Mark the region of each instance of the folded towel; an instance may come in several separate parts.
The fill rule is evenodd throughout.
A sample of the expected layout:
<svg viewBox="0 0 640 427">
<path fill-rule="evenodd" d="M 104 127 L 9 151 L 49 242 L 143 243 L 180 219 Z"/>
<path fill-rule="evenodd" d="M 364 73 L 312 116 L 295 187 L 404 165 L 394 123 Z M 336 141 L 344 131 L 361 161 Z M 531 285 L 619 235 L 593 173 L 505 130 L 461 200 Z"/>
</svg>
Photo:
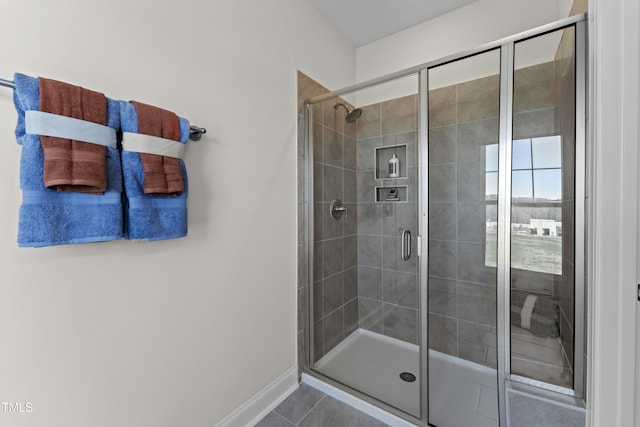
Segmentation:
<svg viewBox="0 0 640 427">
<path fill-rule="evenodd" d="M 171 147 L 166 152 L 181 151 L 175 147 L 182 148 L 188 141 L 190 130 L 189 122 L 183 118 L 178 118 L 179 130 L 179 140 L 175 145 L 169 136 L 175 135 L 175 123 L 165 126 L 156 121 L 167 115 L 157 112 L 148 113 L 147 108 L 156 108 L 149 106 L 142 107 L 143 113 L 139 119 L 137 108 L 142 104 L 120 101 L 120 112 L 123 135 L 123 150 L 121 154 L 125 189 L 125 237 L 129 239 L 147 239 L 152 241 L 183 237 L 187 235 L 187 208 L 188 182 L 186 170 L 183 159 L 172 159 L 167 162 L 163 159 L 161 163 L 150 164 L 151 170 L 145 170 L 142 160 L 141 149 L 132 149 L 133 145 L 129 140 L 135 140 L 145 130 L 153 129 L 166 128 L 174 128 L 173 132 L 148 137 L 152 144 L 156 142 L 159 147 L 166 143 Z M 182 187 L 176 186 L 178 170 L 182 182 Z M 146 171 L 155 174 L 149 182 Z M 149 193 L 145 192 L 145 180 L 149 186 Z M 178 169 L 170 164 L 177 164 Z M 157 122 L 149 124 L 149 120 Z"/>
<path fill-rule="evenodd" d="M 18 115 L 16 131 L 17 142 L 22 145 L 20 169 L 20 183 L 23 194 L 23 199 L 19 214 L 18 244 L 22 247 L 36 247 L 113 240 L 122 238 L 122 209 L 121 200 L 122 182 L 120 158 L 117 148 L 109 146 L 106 151 L 106 165 L 107 179 L 106 188 L 103 195 L 61 192 L 46 189 L 44 183 L 44 155 L 40 135 L 26 132 L 26 118 L 30 112 L 38 112 L 40 104 L 39 80 L 16 72 L 14 76 L 15 87 L 14 102 Z M 106 98 L 106 125 L 112 129 L 118 129 L 120 122 L 117 101 Z"/>
<path fill-rule="evenodd" d="M 184 182 L 182 178 L 179 159 L 155 154 L 140 153 L 144 174 L 144 193 L 154 195 L 181 195 L 184 191 Z M 138 133 L 148 135 L 155 136 L 179 142 L 181 138 L 179 118 L 175 113 L 135 101 L 130 101 L 135 107 L 138 119 Z"/>
<path fill-rule="evenodd" d="M 44 183 L 46 188 L 62 191 L 103 194 L 106 189 L 107 183 L 106 157 L 107 147 L 102 145 L 49 136 L 41 135 L 40 139 L 44 154 Z M 46 112 L 96 123 L 103 125 L 107 125 L 107 104 L 105 96 L 101 93 L 49 79 L 39 78 L 40 102 L 40 111 Z"/>
</svg>

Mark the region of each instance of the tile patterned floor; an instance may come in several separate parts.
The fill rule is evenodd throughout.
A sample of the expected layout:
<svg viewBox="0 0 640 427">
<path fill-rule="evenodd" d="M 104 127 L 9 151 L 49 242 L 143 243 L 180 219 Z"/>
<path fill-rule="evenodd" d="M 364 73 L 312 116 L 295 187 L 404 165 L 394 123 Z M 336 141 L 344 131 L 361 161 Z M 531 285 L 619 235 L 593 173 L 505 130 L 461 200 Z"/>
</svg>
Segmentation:
<svg viewBox="0 0 640 427">
<path fill-rule="evenodd" d="M 384 427 L 388 425 L 377 420 L 305 384 L 301 384 L 299 388 L 295 391 L 258 423 L 254 427 L 346 427 Z"/>
</svg>

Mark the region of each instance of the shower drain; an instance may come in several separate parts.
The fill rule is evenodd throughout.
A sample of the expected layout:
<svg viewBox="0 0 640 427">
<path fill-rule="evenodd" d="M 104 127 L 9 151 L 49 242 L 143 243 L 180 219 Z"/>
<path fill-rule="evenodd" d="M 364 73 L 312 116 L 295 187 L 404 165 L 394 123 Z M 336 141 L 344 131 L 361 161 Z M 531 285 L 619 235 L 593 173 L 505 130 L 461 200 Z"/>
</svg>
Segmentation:
<svg viewBox="0 0 640 427">
<path fill-rule="evenodd" d="M 399 375 L 402 380 L 408 382 L 413 382 L 416 380 L 416 376 L 413 374 L 409 372 L 403 372 Z"/>
</svg>

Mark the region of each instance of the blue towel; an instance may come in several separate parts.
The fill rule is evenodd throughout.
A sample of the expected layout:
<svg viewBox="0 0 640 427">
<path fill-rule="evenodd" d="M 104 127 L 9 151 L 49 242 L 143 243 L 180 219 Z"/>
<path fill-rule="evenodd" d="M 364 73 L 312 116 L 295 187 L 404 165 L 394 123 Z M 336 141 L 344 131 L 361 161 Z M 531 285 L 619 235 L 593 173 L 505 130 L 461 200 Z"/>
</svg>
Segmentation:
<svg viewBox="0 0 640 427">
<path fill-rule="evenodd" d="M 25 111 L 39 110 L 40 97 L 38 79 L 17 73 L 14 76 L 15 89 L 14 94 L 14 104 L 19 116 L 16 131 L 17 142 L 22 145 L 20 169 L 20 183 L 23 194 L 23 199 L 19 214 L 18 244 L 22 247 L 37 247 L 114 240 L 122 238 L 122 207 L 121 203 L 122 177 L 119 151 L 115 148 L 107 148 L 107 191 L 102 195 L 58 192 L 44 188 L 43 178 L 44 158 L 39 135 L 25 134 Z M 118 102 L 108 98 L 108 126 L 118 130 L 120 123 Z"/>
<path fill-rule="evenodd" d="M 125 239 L 147 239 L 151 241 L 179 238 L 187 235 L 187 209 L 188 183 L 185 163 L 180 159 L 180 167 L 184 184 L 184 192 L 178 196 L 161 196 L 144 194 L 144 174 L 139 152 L 122 151 L 121 155 L 126 199 L 124 203 L 125 207 Z M 123 132 L 138 133 L 138 119 L 135 107 L 131 102 L 120 101 L 121 128 Z M 185 118 L 179 118 L 180 126 L 180 142 L 186 144 L 189 138 L 190 130 L 190 124 Z"/>
</svg>

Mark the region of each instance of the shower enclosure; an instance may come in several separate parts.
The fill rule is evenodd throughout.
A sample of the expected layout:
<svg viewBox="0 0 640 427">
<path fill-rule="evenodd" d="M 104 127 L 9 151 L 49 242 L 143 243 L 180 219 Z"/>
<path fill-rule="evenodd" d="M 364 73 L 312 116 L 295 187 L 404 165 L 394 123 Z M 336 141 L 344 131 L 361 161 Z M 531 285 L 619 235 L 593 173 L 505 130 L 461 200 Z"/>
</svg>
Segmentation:
<svg viewBox="0 0 640 427">
<path fill-rule="evenodd" d="M 532 407 L 562 402 L 551 411 L 562 421 L 583 423 L 584 390 L 585 116 L 585 16 L 577 16 L 467 52 L 331 93 L 303 75 L 301 98 L 306 99 L 301 117 L 304 140 L 300 153 L 300 291 L 301 301 L 300 362 L 306 374 L 317 377 L 418 425 L 451 426 L 504 426 L 525 420 Z"/>
</svg>

